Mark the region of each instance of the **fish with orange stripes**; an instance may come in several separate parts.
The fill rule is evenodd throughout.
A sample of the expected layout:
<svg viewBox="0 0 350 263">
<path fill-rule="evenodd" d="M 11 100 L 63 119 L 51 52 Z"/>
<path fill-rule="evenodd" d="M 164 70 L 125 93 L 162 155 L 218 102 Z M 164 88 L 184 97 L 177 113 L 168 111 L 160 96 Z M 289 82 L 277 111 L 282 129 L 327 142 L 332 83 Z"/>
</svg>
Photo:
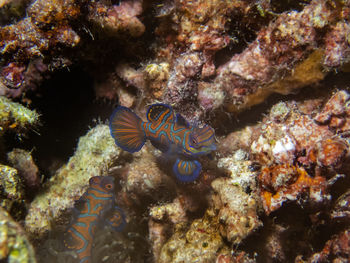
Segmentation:
<svg viewBox="0 0 350 263">
<path fill-rule="evenodd" d="M 148 121 L 142 121 L 131 109 L 121 106 L 117 107 L 111 116 L 110 121 L 110 128 L 111 134 L 118 146 L 124 150 L 133 153 L 139 151 L 143 146 L 147 138 L 151 142 L 153 146 L 160 150 L 169 157 L 174 159 L 173 172 L 178 179 L 183 182 L 191 182 L 197 179 L 201 170 L 201 165 L 197 158 L 209 154 L 216 149 L 214 131 L 211 127 L 207 125 L 201 128 L 192 126 L 179 114 L 175 114 L 171 106 L 158 103 L 160 104 L 154 104 L 149 107 L 146 115 Z"/>
<path fill-rule="evenodd" d="M 118 232 L 122 231 L 125 225 L 125 217 L 122 209 L 115 205 L 114 182 L 114 178 L 110 176 L 94 176 L 89 181 L 89 187 L 75 205 L 75 216 L 73 222 L 64 235 L 63 244 L 68 251 L 73 251 L 77 258 L 77 262 L 82 263 L 90 263 L 92 254 L 92 246 L 96 229 L 100 224 L 109 224 L 111 228 Z"/>
</svg>

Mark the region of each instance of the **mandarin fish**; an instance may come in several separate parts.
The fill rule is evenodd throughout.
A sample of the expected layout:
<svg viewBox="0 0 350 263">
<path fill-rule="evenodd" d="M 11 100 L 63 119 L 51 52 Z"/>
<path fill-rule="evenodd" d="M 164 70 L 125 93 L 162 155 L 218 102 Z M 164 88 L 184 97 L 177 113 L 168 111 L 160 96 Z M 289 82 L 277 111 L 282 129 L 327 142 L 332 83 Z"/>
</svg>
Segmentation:
<svg viewBox="0 0 350 263">
<path fill-rule="evenodd" d="M 163 104 L 153 104 L 148 108 L 146 116 L 148 121 L 142 121 L 131 109 L 122 106 L 118 106 L 110 117 L 110 128 L 111 134 L 117 145 L 124 150 L 133 153 L 139 151 L 143 146 L 147 138 L 151 142 L 153 146 L 160 150 L 168 156 L 173 157 L 175 160 L 172 171 L 178 179 L 183 182 L 192 182 L 199 176 L 201 169 L 201 165 L 197 158 L 203 155 L 209 155 L 212 151 L 216 150 L 214 131 L 210 126 L 205 126 L 201 128 L 192 126 L 179 114 L 175 115 L 171 106 Z"/>
<path fill-rule="evenodd" d="M 70 227 L 64 235 L 63 244 L 66 249 L 74 252 L 77 258 L 77 262 L 82 263 L 91 263 L 92 246 L 95 233 L 99 224 L 107 224 L 111 226 L 113 230 L 120 232 L 124 227 L 126 223 L 124 214 L 121 208 L 115 205 L 114 184 L 114 178 L 110 176 L 94 176 L 89 181 L 89 187 L 77 202 L 75 206 L 76 215 Z"/>
</svg>

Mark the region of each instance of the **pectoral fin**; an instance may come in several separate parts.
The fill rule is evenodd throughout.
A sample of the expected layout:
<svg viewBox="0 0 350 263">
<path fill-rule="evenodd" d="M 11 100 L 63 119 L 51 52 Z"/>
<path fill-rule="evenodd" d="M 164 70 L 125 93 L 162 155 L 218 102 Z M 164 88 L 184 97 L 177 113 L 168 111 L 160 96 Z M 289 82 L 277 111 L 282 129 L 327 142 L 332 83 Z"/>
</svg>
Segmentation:
<svg viewBox="0 0 350 263">
<path fill-rule="evenodd" d="M 196 180 L 200 173 L 201 169 L 201 164 L 196 160 L 185 160 L 177 159 L 173 167 L 173 171 L 176 176 L 180 181 L 185 182 L 191 182 L 195 180 Z"/>
<path fill-rule="evenodd" d="M 119 232 L 123 230 L 126 224 L 125 215 L 122 209 L 117 206 L 115 206 L 113 210 L 109 216 L 105 219 L 106 223 L 108 223 L 115 231 Z"/>
</svg>

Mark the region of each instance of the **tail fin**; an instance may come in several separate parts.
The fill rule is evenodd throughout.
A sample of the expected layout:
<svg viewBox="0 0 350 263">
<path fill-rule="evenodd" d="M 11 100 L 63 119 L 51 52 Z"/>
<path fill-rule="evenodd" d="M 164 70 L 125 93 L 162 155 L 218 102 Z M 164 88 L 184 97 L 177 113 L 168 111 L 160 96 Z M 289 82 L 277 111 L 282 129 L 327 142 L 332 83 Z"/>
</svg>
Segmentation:
<svg viewBox="0 0 350 263">
<path fill-rule="evenodd" d="M 140 150 L 145 143 L 146 137 L 144 132 L 141 126 L 142 120 L 132 111 L 128 107 L 118 106 L 113 113 L 110 118 L 110 131 L 112 136 L 115 140 L 115 142 L 118 146 L 124 150 L 132 153 Z"/>
</svg>

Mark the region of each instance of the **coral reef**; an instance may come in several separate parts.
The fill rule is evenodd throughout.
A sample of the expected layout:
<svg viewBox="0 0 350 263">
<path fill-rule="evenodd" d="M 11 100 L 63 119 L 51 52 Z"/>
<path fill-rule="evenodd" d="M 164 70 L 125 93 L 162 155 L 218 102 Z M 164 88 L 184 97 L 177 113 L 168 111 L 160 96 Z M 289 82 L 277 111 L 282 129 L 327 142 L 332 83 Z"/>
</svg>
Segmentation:
<svg viewBox="0 0 350 263">
<path fill-rule="evenodd" d="M 44 187 L 41 193 L 34 199 L 29 208 L 28 214 L 25 220 L 25 227 L 29 234 L 34 238 L 42 238 L 52 227 L 57 221 L 62 220 L 62 216 L 66 210 L 73 208 L 74 202 L 82 195 L 86 188 L 91 177 L 101 175 L 106 173 L 113 160 L 118 157 L 120 150 L 114 144 L 113 140 L 110 136 L 108 126 L 104 125 L 98 125 L 87 133 L 84 137 L 80 138 L 75 154 L 70 158 L 68 163 L 59 169 L 56 174 Z"/>
<path fill-rule="evenodd" d="M 347 230 L 335 236 L 330 240 L 328 241 L 322 251 L 318 253 L 316 253 L 307 261 L 312 263 L 317 262 L 328 262 L 331 260 L 334 262 L 346 262 L 348 261 L 350 256 L 349 239 L 349 230 Z"/>
<path fill-rule="evenodd" d="M 35 262 L 34 254 L 25 234 L 33 241 L 39 262 L 75 262 L 78 251 L 64 249 L 62 233 L 83 225 L 73 215 L 83 211 L 82 201 L 90 192 L 89 179 L 99 177 L 114 179 L 113 201 L 125 212 L 127 223 L 123 232 L 115 233 L 106 220 L 92 220 L 98 225 L 90 231 L 95 235 L 90 241 L 91 262 L 336 262 L 349 262 L 350 192 L 350 91 L 348 85 L 350 78 L 350 0 L 247 1 L 213 0 L 184 1 L 180 0 L 149 1 L 135 0 L 116 1 L 108 0 L 88 1 L 66 0 L 0 0 L 0 217 L 1 221 L 0 262 Z M 168 125 L 159 137 L 136 150 L 127 146 L 118 149 L 105 122 L 116 107 L 129 108 L 143 119 L 150 105 L 157 105 L 147 119 L 154 117 L 159 105 L 169 105 L 179 114 L 171 117 L 193 134 L 201 128 L 203 133 L 179 143 L 176 150 L 162 141 L 174 126 Z M 203 140 L 202 156 L 178 154 L 181 147 L 192 152 L 197 138 Z M 126 116 L 123 128 L 129 132 L 133 128 L 131 115 Z M 136 127 L 140 134 L 146 135 L 142 143 L 151 137 L 144 127 Z M 3 211 L 8 212 L 16 221 L 24 223 L 24 231 Z M 114 112 L 110 126 L 116 125 Z M 211 143 L 210 152 L 203 149 Z M 127 140 L 129 135 L 122 134 L 122 139 Z M 88 188 L 88 193 L 78 200 Z M 205 135 L 210 130 L 210 139 Z"/>
<path fill-rule="evenodd" d="M 36 259 L 33 247 L 26 236 L 25 232 L 18 223 L 13 220 L 6 211 L 0 208 L 0 231 L 1 235 L 0 242 L 0 260 L 4 262 L 29 263 L 33 263 L 37 262 Z"/>
<path fill-rule="evenodd" d="M 39 114 L 34 110 L 30 110 L 18 103 L 13 102 L 10 100 L 0 95 L 0 135 L 4 133 L 5 130 L 12 130 L 20 134 L 31 128 L 34 129 L 39 123 Z"/>
<path fill-rule="evenodd" d="M 22 181 L 18 175 L 18 171 L 11 167 L 4 165 L 0 164 L 0 198 L 1 196 L 0 206 L 9 212 L 17 219 L 23 217 L 23 213 L 20 208 L 24 207 L 25 194 Z"/>
<path fill-rule="evenodd" d="M 12 151 L 7 154 L 8 158 L 8 160 L 11 164 L 18 172 L 24 184 L 28 189 L 29 193 L 31 191 L 35 191 L 40 185 L 40 178 L 39 171 L 37 166 L 34 162 L 30 152 L 20 149 L 15 148 Z"/>
<path fill-rule="evenodd" d="M 218 218 L 213 218 L 214 216 L 213 211 L 207 211 L 206 215 L 201 219 L 194 220 L 187 231 L 185 224 L 180 224 L 176 225 L 175 233 L 162 248 L 158 262 L 211 262 L 215 260 L 215 255 L 221 251 L 227 249 L 224 244 L 222 238 L 217 230 L 218 226 Z"/>
</svg>

